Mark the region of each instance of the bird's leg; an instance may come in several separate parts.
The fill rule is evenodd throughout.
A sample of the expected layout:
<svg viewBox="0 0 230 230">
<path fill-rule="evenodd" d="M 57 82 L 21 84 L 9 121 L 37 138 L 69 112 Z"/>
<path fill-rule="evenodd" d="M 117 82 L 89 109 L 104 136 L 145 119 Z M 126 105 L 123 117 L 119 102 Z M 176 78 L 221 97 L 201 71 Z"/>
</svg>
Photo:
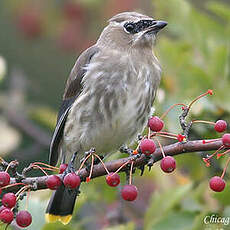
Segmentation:
<svg viewBox="0 0 230 230">
<path fill-rule="evenodd" d="M 72 156 L 70 162 L 69 160 L 68 167 L 66 169 L 63 174 L 63 177 L 69 173 L 74 172 L 75 172 L 75 170 L 74 163 L 76 158 L 77 152 L 75 152 Z"/>
</svg>

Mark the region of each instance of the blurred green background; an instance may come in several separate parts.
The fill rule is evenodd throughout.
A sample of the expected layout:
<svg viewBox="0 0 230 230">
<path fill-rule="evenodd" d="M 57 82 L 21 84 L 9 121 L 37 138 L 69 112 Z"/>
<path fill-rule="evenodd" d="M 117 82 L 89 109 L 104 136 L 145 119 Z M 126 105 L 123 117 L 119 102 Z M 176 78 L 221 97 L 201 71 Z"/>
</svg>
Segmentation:
<svg viewBox="0 0 230 230">
<path fill-rule="evenodd" d="M 0 155 L 8 160 L 19 159 L 21 169 L 33 161 L 40 161 L 47 162 L 49 143 L 55 125 L 56 117 L 67 77 L 78 55 L 97 40 L 98 36 L 110 17 L 119 12 L 135 10 L 162 20 L 168 21 L 168 26 L 158 36 L 155 52 L 161 62 L 163 70 L 163 77 L 154 106 L 158 115 L 162 114 L 169 106 L 175 103 L 187 103 L 195 97 L 209 89 L 214 89 L 214 95 L 202 99 L 194 105 L 190 118 L 214 121 L 218 119 L 224 119 L 229 122 L 230 101 L 230 5 L 228 0 L 222 1 L 148 0 L 48 0 L 0 0 Z M 26 229 L 41 230 L 69 230 L 73 229 L 86 230 L 104 229 L 109 230 L 175 230 L 230 229 L 230 224 L 204 224 L 204 217 L 214 214 L 223 217 L 230 217 L 230 191 L 227 173 L 226 177 L 227 185 L 225 191 L 218 194 L 211 192 L 208 186 L 208 179 L 214 175 L 220 175 L 227 159 L 213 160 L 211 168 L 206 168 L 200 156 L 207 153 L 194 153 L 177 156 L 177 170 L 171 175 L 164 174 L 157 163 L 149 173 L 146 169 L 144 176 L 140 177 L 137 169 L 134 184 L 138 187 L 139 193 L 138 199 L 134 203 L 122 202 L 120 198 L 119 189 L 114 189 L 107 186 L 104 178 L 98 178 L 82 186 L 82 192 L 78 200 L 73 219 L 69 225 L 65 226 L 59 223 L 51 224 L 46 224 L 44 218 L 44 211 L 50 195 L 50 191 L 40 191 L 31 194 L 29 201 L 29 209 L 33 216 L 33 224 Z M 210 126 L 197 124 L 193 127 L 191 138 L 198 139 L 219 137 Z M 179 133 L 178 117 L 181 109 L 174 109 L 165 119 L 168 131 Z M 8 229 L 18 229 L 13 225 Z M 41 175 L 36 172 L 32 175 Z M 115 157 L 122 156 L 118 153 Z M 125 183 L 125 177 L 121 180 Z"/>
</svg>

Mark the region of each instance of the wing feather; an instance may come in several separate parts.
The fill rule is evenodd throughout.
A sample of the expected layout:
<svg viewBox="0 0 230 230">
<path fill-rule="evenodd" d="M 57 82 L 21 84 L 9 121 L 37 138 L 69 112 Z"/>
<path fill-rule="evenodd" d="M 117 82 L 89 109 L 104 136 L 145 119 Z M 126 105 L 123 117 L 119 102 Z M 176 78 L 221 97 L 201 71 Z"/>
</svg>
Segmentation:
<svg viewBox="0 0 230 230">
<path fill-rule="evenodd" d="M 72 105 L 81 92 L 83 87 L 81 82 L 83 77 L 84 77 L 86 71 L 84 67 L 89 64 L 92 58 L 95 54 L 99 52 L 99 48 L 92 46 L 85 51 L 80 55 L 73 68 L 67 81 L 62 103 L 58 114 L 57 122 L 53 136 L 51 141 L 50 148 L 49 163 L 52 165 L 56 165 L 59 157 L 60 146 L 63 135 L 66 119 L 67 121 L 68 114 L 72 106 Z"/>
</svg>

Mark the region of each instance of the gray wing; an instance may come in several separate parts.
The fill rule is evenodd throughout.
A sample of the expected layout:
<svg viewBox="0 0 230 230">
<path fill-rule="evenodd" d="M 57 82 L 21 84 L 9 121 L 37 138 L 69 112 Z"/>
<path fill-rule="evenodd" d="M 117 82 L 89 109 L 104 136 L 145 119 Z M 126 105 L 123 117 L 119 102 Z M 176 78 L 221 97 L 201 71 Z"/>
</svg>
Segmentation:
<svg viewBox="0 0 230 230">
<path fill-rule="evenodd" d="M 85 74 L 86 71 L 84 67 L 88 64 L 89 64 L 92 58 L 95 54 L 99 52 L 99 48 L 95 46 L 92 46 L 82 53 L 77 60 L 73 68 L 67 81 L 62 103 L 58 114 L 57 123 L 53 135 L 50 146 L 50 150 L 49 161 L 50 165 L 56 165 L 57 161 L 58 161 L 60 145 L 62 139 L 65 123 L 68 116 L 68 113 L 71 108 L 72 105 L 76 99 L 80 94 L 82 90 L 82 82 L 81 84 L 82 79 Z"/>
</svg>

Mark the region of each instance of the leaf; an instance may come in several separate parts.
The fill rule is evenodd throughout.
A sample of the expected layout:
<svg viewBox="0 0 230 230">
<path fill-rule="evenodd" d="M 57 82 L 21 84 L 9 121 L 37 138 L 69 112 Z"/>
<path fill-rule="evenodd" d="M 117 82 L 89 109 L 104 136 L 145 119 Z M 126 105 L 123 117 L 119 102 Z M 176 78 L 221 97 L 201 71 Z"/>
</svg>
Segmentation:
<svg viewBox="0 0 230 230">
<path fill-rule="evenodd" d="M 170 188 L 170 190 L 160 194 L 158 193 L 153 194 L 152 199 L 151 197 L 150 205 L 146 213 L 145 218 L 145 225 L 146 229 L 160 218 L 168 213 L 172 207 L 173 208 L 180 200 L 182 200 L 187 193 L 192 189 L 192 183 L 190 183 L 183 186 L 178 187 L 174 188 Z"/>
<path fill-rule="evenodd" d="M 196 216 L 196 214 L 191 212 L 182 212 L 174 213 L 176 212 L 171 212 L 166 216 L 156 223 L 152 225 L 148 228 L 146 229 L 162 230 L 191 230 L 192 228 L 192 226 Z"/>
</svg>

